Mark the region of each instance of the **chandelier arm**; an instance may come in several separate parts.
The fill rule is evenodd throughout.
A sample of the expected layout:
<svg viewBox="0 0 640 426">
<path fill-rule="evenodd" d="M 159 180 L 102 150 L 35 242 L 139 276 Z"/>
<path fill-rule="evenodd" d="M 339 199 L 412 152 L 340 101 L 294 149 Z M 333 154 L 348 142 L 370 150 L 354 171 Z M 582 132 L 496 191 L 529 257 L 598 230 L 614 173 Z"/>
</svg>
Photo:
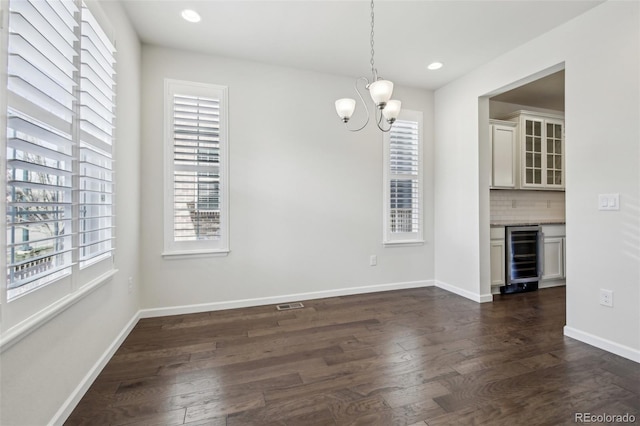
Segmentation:
<svg viewBox="0 0 640 426">
<path fill-rule="evenodd" d="M 361 80 L 365 82 L 365 87 L 369 85 L 369 80 L 365 77 L 361 77 L 356 80 L 356 81 L 354 85 L 354 88 L 364 107 L 366 112 L 366 120 L 364 124 L 360 127 L 356 129 L 350 129 L 347 125 L 347 123 L 344 124 L 348 131 L 355 132 L 362 130 L 368 123 L 370 119 L 370 114 L 365 101 L 362 95 L 358 89 L 357 84 Z"/>
<path fill-rule="evenodd" d="M 383 132 L 385 132 L 385 133 L 390 131 L 392 127 L 392 125 L 391 123 L 387 129 L 386 129 L 381 126 L 381 124 L 383 121 L 383 115 L 381 110 L 378 114 L 378 111 L 376 111 L 376 123 L 378 128 Z M 379 113 L 379 117 L 378 119 L 378 115 Z"/>
</svg>

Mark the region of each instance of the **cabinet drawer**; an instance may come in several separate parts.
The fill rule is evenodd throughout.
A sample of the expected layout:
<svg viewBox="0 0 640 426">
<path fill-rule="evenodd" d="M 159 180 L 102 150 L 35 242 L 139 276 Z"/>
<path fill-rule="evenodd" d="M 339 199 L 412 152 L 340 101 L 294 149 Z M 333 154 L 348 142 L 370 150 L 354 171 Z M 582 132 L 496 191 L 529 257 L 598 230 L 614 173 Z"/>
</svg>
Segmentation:
<svg viewBox="0 0 640 426">
<path fill-rule="evenodd" d="M 544 235 L 545 238 L 550 237 L 562 237 L 566 236 L 566 226 L 564 225 L 558 224 L 560 225 L 542 225 L 542 231 Z"/>
<path fill-rule="evenodd" d="M 490 230 L 490 239 L 493 240 L 498 240 L 496 239 L 504 240 L 505 238 L 505 228 L 501 226 L 497 226 L 499 227 L 491 227 Z"/>
</svg>

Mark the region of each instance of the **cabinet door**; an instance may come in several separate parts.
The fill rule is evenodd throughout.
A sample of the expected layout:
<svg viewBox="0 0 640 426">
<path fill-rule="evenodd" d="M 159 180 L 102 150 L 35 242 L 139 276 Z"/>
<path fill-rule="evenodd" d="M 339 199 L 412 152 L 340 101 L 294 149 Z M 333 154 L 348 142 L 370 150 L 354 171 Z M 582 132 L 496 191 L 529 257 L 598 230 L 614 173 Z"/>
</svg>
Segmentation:
<svg viewBox="0 0 640 426">
<path fill-rule="evenodd" d="M 544 123 L 542 119 L 526 118 L 522 120 L 522 128 L 521 132 L 522 140 L 522 187 L 544 187 L 543 176 L 543 127 Z"/>
<path fill-rule="evenodd" d="M 491 286 L 498 286 L 505 285 L 505 244 L 504 240 L 491 240 L 490 243 L 491 276 Z"/>
<path fill-rule="evenodd" d="M 546 160 L 545 181 L 547 187 L 564 188 L 564 151 L 563 124 L 561 121 L 547 120 L 545 123 Z"/>
<path fill-rule="evenodd" d="M 515 127 L 496 125 L 491 125 L 491 132 L 492 156 L 492 187 L 515 188 L 516 184 L 515 162 L 516 158 L 516 148 Z"/>
<path fill-rule="evenodd" d="M 542 277 L 543 280 L 560 279 L 564 278 L 564 237 L 544 237 L 544 269 Z"/>
</svg>

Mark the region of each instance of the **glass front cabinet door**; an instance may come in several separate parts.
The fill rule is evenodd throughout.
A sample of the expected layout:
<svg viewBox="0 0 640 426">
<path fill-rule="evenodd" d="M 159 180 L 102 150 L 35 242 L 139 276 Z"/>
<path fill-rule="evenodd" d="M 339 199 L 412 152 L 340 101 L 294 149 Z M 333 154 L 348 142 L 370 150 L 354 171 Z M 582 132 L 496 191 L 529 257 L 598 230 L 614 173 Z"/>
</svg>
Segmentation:
<svg viewBox="0 0 640 426">
<path fill-rule="evenodd" d="M 520 150 L 520 188 L 525 189 L 552 189 L 561 190 L 565 189 L 564 174 L 564 122 L 563 117 L 546 114 L 540 114 L 521 111 L 509 117 L 510 120 L 518 122 L 518 134 Z"/>
</svg>

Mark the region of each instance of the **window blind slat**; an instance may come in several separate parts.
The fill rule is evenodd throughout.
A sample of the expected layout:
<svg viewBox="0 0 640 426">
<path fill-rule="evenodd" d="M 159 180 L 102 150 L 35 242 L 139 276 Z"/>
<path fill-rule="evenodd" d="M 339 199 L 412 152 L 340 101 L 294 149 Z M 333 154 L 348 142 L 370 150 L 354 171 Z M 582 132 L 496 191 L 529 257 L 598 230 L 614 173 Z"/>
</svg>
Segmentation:
<svg viewBox="0 0 640 426">
<path fill-rule="evenodd" d="M 86 119 L 80 119 L 80 128 L 82 132 L 81 139 L 83 142 L 90 143 L 95 145 L 100 146 L 104 149 L 105 146 L 109 146 L 112 142 L 112 135 L 109 133 L 104 131 L 95 125 L 90 121 Z"/>
<path fill-rule="evenodd" d="M 73 3 L 69 1 L 60 1 L 50 0 L 49 3 L 50 6 L 55 12 L 62 21 L 64 21 L 65 25 L 70 28 L 74 28 L 77 24 L 74 17 L 74 12 L 67 7 L 64 3 Z M 77 7 L 75 10 L 77 11 Z"/>
<path fill-rule="evenodd" d="M 40 247 L 44 247 L 47 246 L 47 243 L 54 242 L 57 240 L 57 237 L 50 237 L 48 238 L 38 239 L 34 239 L 30 241 L 31 246 L 36 245 Z M 14 243 L 16 244 L 7 245 L 7 247 L 16 246 L 22 246 L 25 244 L 23 243 Z M 70 244 L 70 240 L 71 236 L 70 234 L 67 238 L 69 242 L 69 246 Z M 14 265 L 10 265 L 10 266 L 14 266 L 17 264 L 12 264 Z"/>
<path fill-rule="evenodd" d="M 17 1 L 15 0 L 10 3 L 10 9 L 12 15 L 19 14 L 28 22 L 42 34 L 42 36 L 61 53 L 66 57 L 72 57 L 75 53 L 73 46 L 74 42 L 78 40 L 74 33 L 74 29 L 65 25 L 56 13 L 50 7 L 46 1 L 33 1 L 23 0 Z M 10 19 L 10 27 L 13 26 Z"/>
<path fill-rule="evenodd" d="M 18 160 L 12 159 L 8 161 L 9 169 L 12 170 L 24 170 L 22 171 L 41 173 L 52 176 L 61 176 L 71 178 L 73 173 L 72 171 L 54 167 L 44 164 L 40 164 L 33 162 L 22 160 Z"/>
<path fill-rule="evenodd" d="M 91 125 L 100 130 L 103 135 L 113 136 L 113 124 L 107 117 L 103 117 L 88 106 L 82 105 L 80 109 L 80 113 L 83 120 L 89 122 Z"/>
<path fill-rule="evenodd" d="M 90 80 L 86 78 L 81 78 L 80 81 L 81 90 L 81 94 L 85 93 L 90 95 L 92 97 L 106 109 L 113 113 L 112 109 L 114 104 L 113 98 L 113 94 L 109 93 L 106 94 L 101 91 L 96 84 Z M 87 106 L 90 102 L 85 103 Z"/>
<path fill-rule="evenodd" d="M 95 42 L 97 36 L 91 36 L 83 35 L 81 39 L 81 45 L 90 55 L 94 57 L 94 60 L 111 79 L 115 74 L 115 70 L 113 66 L 115 62 L 113 55 L 99 42 Z M 82 24 L 85 31 L 87 28 L 86 24 Z"/>
<path fill-rule="evenodd" d="M 75 98 L 72 93 L 74 84 L 67 82 L 66 86 L 51 78 L 46 74 L 35 67 L 19 55 L 13 55 L 8 71 L 8 76 L 22 78 L 33 87 L 37 87 L 40 91 L 45 92 L 56 99 L 67 108 L 71 109 Z"/>
<path fill-rule="evenodd" d="M 8 137 L 13 137 L 15 126 L 25 127 L 24 122 L 39 128 L 41 134 L 49 131 L 49 136 L 45 136 L 33 135 L 40 140 L 41 144 L 48 146 L 58 145 L 63 152 L 71 152 L 63 147 L 72 147 L 74 144 L 70 135 L 72 131 L 72 123 L 61 118 L 53 114 L 40 106 L 35 104 L 12 92 L 8 92 L 7 100 L 8 108 L 8 127 L 9 133 Z M 54 139 L 55 143 L 47 143 L 47 139 Z M 67 142 L 60 141 L 60 138 L 66 138 Z M 23 123 L 17 123 L 16 120 L 22 120 Z"/>
<path fill-rule="evenodd" d="M 28 110 L 40 108 L 69 123 L 72 121 L 74 114 L 70 106 L 62 103 L 51 94 L 44 92 L 39 88 L 32 85 L 21 76 L 8 76 L 8 80 L 7 89 L 32 104 L 32 106 L 28 106 Z"/>
<path fill-rule="evenodd" d="M 44 147 L 35 143 L 30 142 L 20 138 L 12 137 L 7 142 L 7 147 L 25 153 L 29 153 L 36 156 L 61 162 L 66 162 L 68 159 L 68 154 L 56 151 L 47 147 Z"/>
<path fill-rule="evenodd" d="M 114 122 L 115 116 L 114 112 L 112 110 L 112 105 L 106 105 L 97 99 L 89 92 L 80 92 L 80 101 L 82 105 L 99 115 L 103 117 L 107 122 L 112 123 Z"/>
<path fill-rule="evenodd" d="M 91 81 L 91 85 L 86 87 L 84 90 L 88 90 L 92 89 L 96 91 L 101 94 L 108 99 L 112 99 L 115 94 L 114 89 L 111 82 L 107 82 L 103 81 L 97 73 L 89 66 L 85 63 L 81 63 L 80 70 L 81 68 L 81 74 L 87 78 L 85 80 Z M 82 80 L 81 85 L 82 87 Z"/>
<path fill-rule="evenodd" d="M 32 38 L 28 39 L 28 35 L 24 33 L 10 33 L 9 38 L 9 56 L 20 56 L 48 75 L 53 79 L 63 84 L 73 77 L 73 73 L 76 69 L 73 64 L 73 57 L 66 57 L 56 50 L 51 48 L 46 40 L 41 42 L 37 39 Z M 42 37 L 39 33 L 34 32 L 34 36 Z"/>
<path fill-rule="evenodd" d="M 85 8 L 83 9 L 82 20 L 83 25 L 82 29 L 84 34 L 96 41 L 95 45 L 103 49 L 111 55 L 111 63 L 115 63 L 115 55 L 116 49 L 109 38 L 89 10 Z"/>
<path fill-rule="evenodd" d="M 113 87 L 115 83 L 114 72 L 110 65 L 104 62 L 100 62 L 94 55 L 94 52 L 87 50 L 93 47 L 89 42 L 86 42 L 81 52 L 81 64 L 90 68 L 100 79 L 106 86 Z"/>
</svg>

